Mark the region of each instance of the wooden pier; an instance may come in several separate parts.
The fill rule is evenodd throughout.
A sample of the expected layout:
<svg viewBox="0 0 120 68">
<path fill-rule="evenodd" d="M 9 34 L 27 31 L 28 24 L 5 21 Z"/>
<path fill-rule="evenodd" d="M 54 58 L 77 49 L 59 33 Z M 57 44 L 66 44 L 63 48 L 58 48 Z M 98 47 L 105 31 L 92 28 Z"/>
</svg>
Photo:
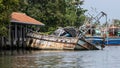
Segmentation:
<svg viewBox="0 0 120 68">
<path fill-rule="evenodd" d="M 34 26 L 37 28 L 33 28 L 36 29 L 38 28 L 36 27 L 44 26 L 44 24 L 30 17 L 23 13 L 14 12 L 11 14 L 11 18 L 10 22 L 11 22 L 8 27 L 8 37 L 2 37 L 0 40 L 2 41 L 0 43 L 2 44 L 1 48 L 12 48 L 10 47 L 14 48 L 12 47 L 22 48 L 26 48 L 27 47 L 25 41 L 26 43 L 27 36 L 26 35 L 29 31 L 30 33 L 30 30 L 34 29 L 31 27 Z"/>
</svg>

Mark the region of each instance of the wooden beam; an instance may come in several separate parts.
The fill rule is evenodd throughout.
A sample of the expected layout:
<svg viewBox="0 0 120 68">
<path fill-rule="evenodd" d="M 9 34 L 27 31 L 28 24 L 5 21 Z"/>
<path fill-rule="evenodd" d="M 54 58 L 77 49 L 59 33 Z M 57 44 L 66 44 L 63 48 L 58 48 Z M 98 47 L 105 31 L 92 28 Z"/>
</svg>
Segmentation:
<svg viewBox="0 0 120 68">
<path fill-rule="evenodd" d="M 15 24 L 15 44 L 16 44 L 18 39 L 17 34 L 18 34 L 17 31 L 17 24 Z"/>
<path fill-rule="evenodd" d="M 28 32 L 27 28 L 28 30 L 28 26 L 26 24 L 25 28 L 25 32 L 26 34 Z"/>
<path fill-rule="evenodd" d="M 9 44 L 11 47 L 11 24 L 9 22 Z"/>
<path fill-rule="evenodd" d="M 22 25 L 20 25 L 20 38 L 21 36 L 20 42 L 22 39 Z"/>
</svg>

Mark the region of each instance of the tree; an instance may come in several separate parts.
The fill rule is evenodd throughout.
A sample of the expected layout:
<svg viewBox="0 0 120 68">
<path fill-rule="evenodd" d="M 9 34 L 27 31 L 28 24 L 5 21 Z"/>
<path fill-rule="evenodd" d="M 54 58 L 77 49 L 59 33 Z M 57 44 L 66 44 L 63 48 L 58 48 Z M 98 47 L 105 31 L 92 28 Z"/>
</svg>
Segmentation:
<svg viewBox="0 0 120 68">
<path fill-rule="evenodd" d="M 83 24 L 84 19 L 85 21 L 85 17 L 84 13 L 88 10 L 83 10 L 85 9 L 81 8 L 82 3 L 83 5 L 83 1 L 79 0 L 66 0 L 67 7 L 66 10 L 67 8 L 66 13 L 66 17 L 69 24 L 66 25 L 69 25 L 78 27 L 82 24 Z"/>
<path fill-rule="evenodd" d="M 83 1 L 79 0 L 24 0 L 25 3 L 26 1 L 26 5 L 22 6 L 21 6 L 19 10 L 36 19 L 44 23 L 45 25 L 46 26 L 41 28 L 41 30 L 44 32 L 54 31 L 57 27 L 61 27 L 72 26 L 79 27 L 83 22 L 85 18 L 84 14 L 86 10 L 84 10 L 84 9 L 80 7 L 83 3 Z M 21 4 L 23 2 L 22 0 Z M 21 9 L 22 7 L 22 11 Z"/>
<path fill-rule="evenodd" d="M 15 11 L 17 6 L 18 6 L 19 0 L 6 0 L 8 1 L 4 0 L 0 0 L 0 36 L 7 36 L 7 30 L 8 32 L 7 27 L 10 21 L 10 16 L 13 10 L 14 11 Z"/>
</svg>

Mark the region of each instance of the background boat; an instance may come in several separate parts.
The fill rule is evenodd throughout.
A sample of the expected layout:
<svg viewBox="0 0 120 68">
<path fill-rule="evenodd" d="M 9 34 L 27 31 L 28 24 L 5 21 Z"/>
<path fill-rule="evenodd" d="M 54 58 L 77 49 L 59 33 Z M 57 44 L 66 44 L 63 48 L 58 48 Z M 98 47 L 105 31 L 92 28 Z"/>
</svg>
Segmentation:
<svg viewBox="0 0 120 68">
<path fill-rule="evenodd" d="M 109 38 L 105 38 L 104 44 L 107 45 L 120 45 L 120 37 L 107 37 Z M 102 37 L 87 37 L 85 38 L 91 42 L 91 43 L 96 44 L 103 44 L 103 42 L 101 41 L 103 41 Z"/>
</svg>

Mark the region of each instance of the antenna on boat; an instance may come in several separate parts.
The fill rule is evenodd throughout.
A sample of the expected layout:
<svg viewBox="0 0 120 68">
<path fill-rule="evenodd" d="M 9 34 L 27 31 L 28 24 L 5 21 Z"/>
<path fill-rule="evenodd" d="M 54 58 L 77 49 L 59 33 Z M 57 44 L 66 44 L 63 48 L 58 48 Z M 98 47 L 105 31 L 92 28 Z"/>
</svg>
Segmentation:
<svg viewBox="0 0 120 68">
<path fill-rule="evenodd" d="M 107 22 L 107 14 L 102 11 L 100 13 L 94 17 L 93 16 L 89 14 L 91 17 L 88 21 L 90 25 L 89 24 L 89 29 L 84 23 L 83 25 L 79 27 L 79 36 L 77 37 L 82 38 L 84 38 L 85 34 L 89 31 L 88 30 L 92 29 L 93 25 L 97 24 L 98 22 L 99 24 L 99 20 L 103 17 L 105 16 L 106 18 L 106 24 Z"/>
</svg>

